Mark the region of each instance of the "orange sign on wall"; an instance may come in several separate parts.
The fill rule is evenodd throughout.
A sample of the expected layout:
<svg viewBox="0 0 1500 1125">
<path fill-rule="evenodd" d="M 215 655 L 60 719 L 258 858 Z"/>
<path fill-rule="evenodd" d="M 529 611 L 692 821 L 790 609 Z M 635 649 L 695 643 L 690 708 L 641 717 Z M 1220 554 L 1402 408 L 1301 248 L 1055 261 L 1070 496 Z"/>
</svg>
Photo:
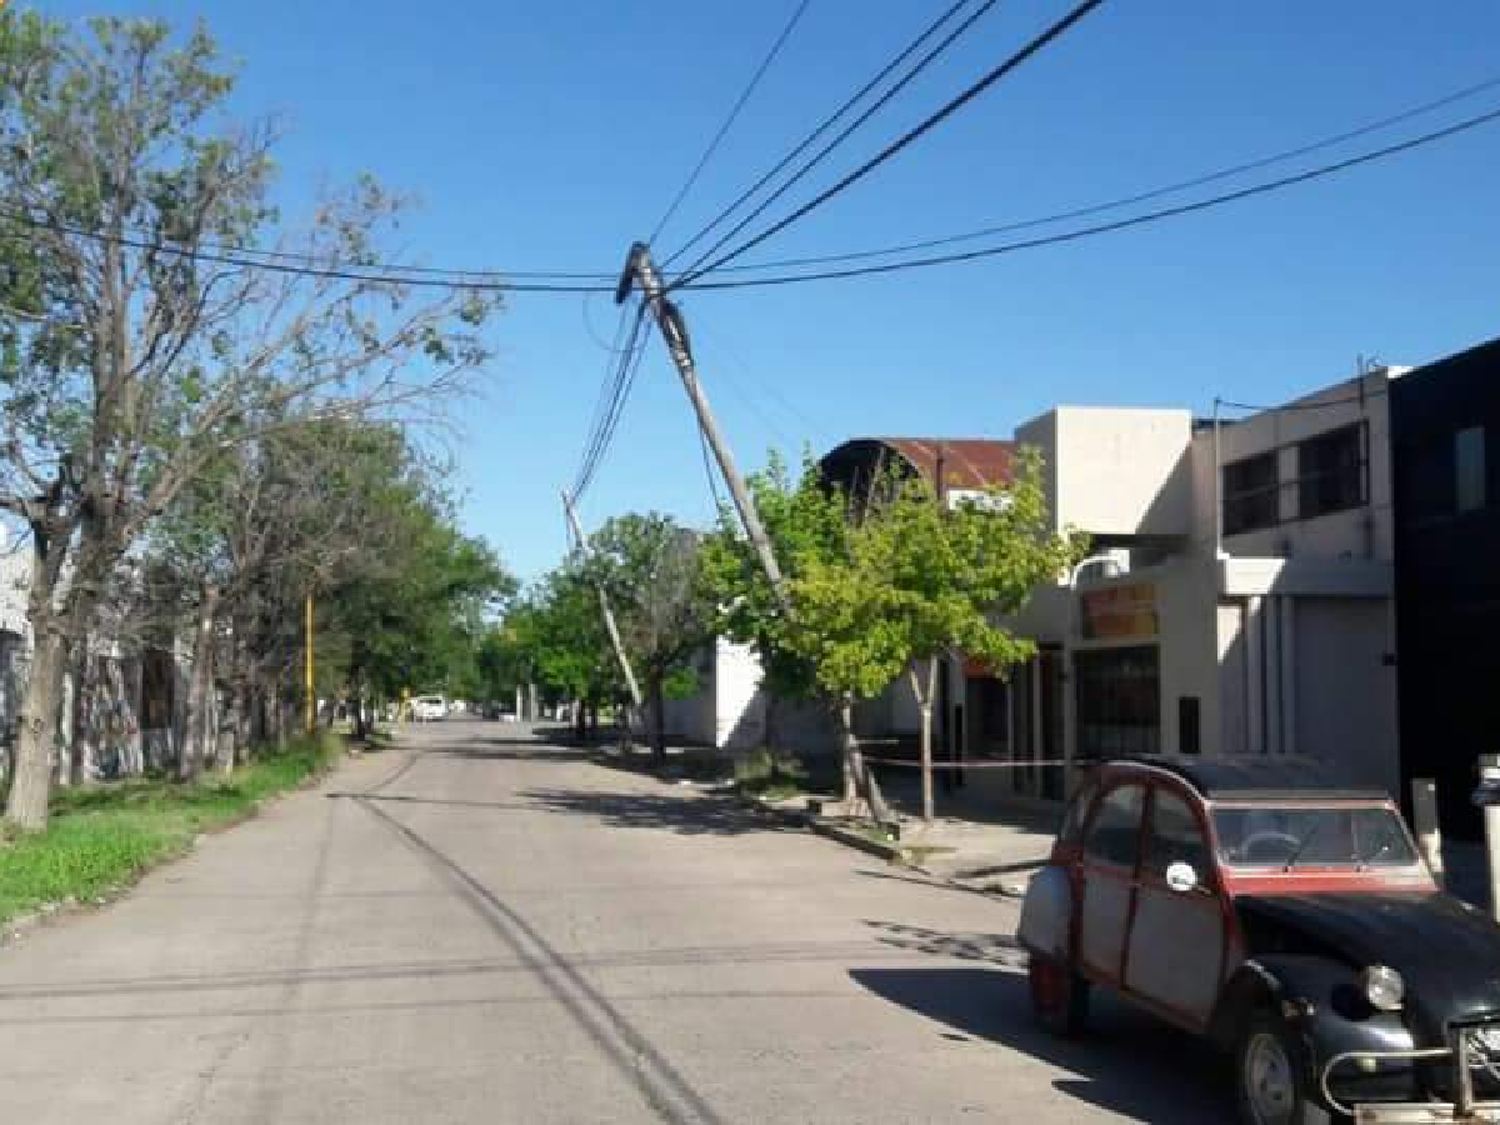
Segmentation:
<svg viewBox="0 0 1500 1125">
<path fill-rule="evenodd" d="M 1080 594 L 1082 638 L 1089 639 L 1139 638 L 1157 636 L 1158 618 L 1154 584 L 1142 582 L 1085 591 Z"/>
</svg>

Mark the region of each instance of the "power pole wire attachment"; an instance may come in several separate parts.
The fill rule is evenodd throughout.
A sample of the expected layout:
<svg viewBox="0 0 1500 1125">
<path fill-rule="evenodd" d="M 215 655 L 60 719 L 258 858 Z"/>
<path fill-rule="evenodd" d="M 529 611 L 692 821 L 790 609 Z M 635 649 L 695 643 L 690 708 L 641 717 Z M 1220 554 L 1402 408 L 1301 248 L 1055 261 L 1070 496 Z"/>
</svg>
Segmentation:
<svg viewBox="0 0 1500 1125">
<path fill-rule="evenodd" d="M 696 414 L 701 432 L 711 447 L 733 499 L 743 527 L 756 553 L 782 611 L 790 619 L 792 608 L 778 563 L 751 496 L 738 470 L 728 445 L 722 435 L 697 375 L 685 321 L 677 305 L 667 297 L 647 244 L 637 241 L 631 247 L 616 290 L 616 304 L 624 304 L 635 285 L 639 285 L 648 310 L 654 318 Z"/>
</svg>

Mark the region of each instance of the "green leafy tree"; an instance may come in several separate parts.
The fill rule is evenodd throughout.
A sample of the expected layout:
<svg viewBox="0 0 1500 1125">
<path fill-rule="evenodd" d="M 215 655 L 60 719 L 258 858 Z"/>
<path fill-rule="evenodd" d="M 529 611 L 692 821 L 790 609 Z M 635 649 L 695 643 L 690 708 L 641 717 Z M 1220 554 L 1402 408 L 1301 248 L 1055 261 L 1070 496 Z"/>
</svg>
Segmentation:
<svg viewBox="0 0 1500 1125">
<path fill-rule="evenodd" d="M 666 696 L 691 690 L 693 683 L 689 659 L 711 636 L 717 613 L 712 591 L 704 580 L 699 536 L 663 514 L 628 514 L 610 519 L 590 537 L 588 555 L 582 566 L 588 577 L 605 591 L 616 617 L 624 650 L 643 686 L 651 718 L 651 746 L 658 760 L 665 756 L 664 712 Z"/>
<path fill-rule="evenodd" d="M 380 539 L 381 549 L 370 553 L 368 564 L 330 591 L 327 601 L 332 626 L 348 636 L 348 664 L 343 677 L 355 699 L 355 715 L 362 732 L 368 695 L 395 698 L 408 691 L 437 690 L 468 699 L 479 694 L 478 652 L 493 612 L 517 591 L 515 581 L 484 541 L 464 536 L 432 502 L 408 494 L 404 500 L 395 497 L 378 527 L 392 537 Z"/>
<path fill-rule="evenodd" d="M 1035 588 L 1057 577 L 1083 548 L 1077 536 L 1051 533 L 1035 455 L 1024 454 L 1012 484 L 948 511 L 923 482 L 889 478 L 858 506 L 823 482 L 816 463 L 807 457 L 796 483 L 776 459 L 765 474 L 751 478 L 751 489 L 785 575 L 791 614 L 783 613 L 750 549 L 726 518 L 708 546 L 706 569 L 732 636 L 753 643 L 781 690 L 824 698 L 838 715 L 842 738 L 845 803 L 852 808 L 862 796 L 878 816 L 885 816 L 878 788 L 865 767 L 851 726 L 854 701 L 876 696 L 904 674 L 910 675 L 923 717 L 924 812 L 931 811 L 931 716 L 938 658 L 957 648 L 1002 669 L 1031 655 L 1031 643 L 1006 631 L 1003 619 L 1019 610 Z"/>
<path fill-rule="evenodd" d="M 892 481 L 866 513 L 851 537 L 852 584 L 841 588 L 822 582 L 813 596 L 835 621 L 856 621 L 858 638 L 835 645 L 824 661 L 833 668 L 850 665 L 842 675 L 860 683 L 906 673 L 919 707 L 923 817 L 933 819 L 932 716 L 940 659 L 956 651 L 979 660 L 998 673 L 1035 655 L 1035 643 L 1010 632 L 1002 622 L 1017 613 L 1036 588 L 1055 580 L 1083 555 L 1084 539 L 1073 533 L 1054 534 L 1040 481 L 1040 459 L 1032 450 L 1019 457 L 1011 483 L 948 508 L 925 480 Z"/>
<path fill-rule="evenodd" d="M 862 789 L 878 813 L 884 812 L 878 789 L 864 765 L 852 727 L 853 701 L 879 692 L 891 678 L 876 682 L 880 674 L 850 660 L 847 646 L 857 644 L 863 634 L 839 596 L 839 584 L 855 581 L 848 499 L 823 485 L 816 462 L 807 453 L 795 480 L 783 460 L 773 452 L 764 473 L 752 474 L 747 482 L 785 578 L 784 592 L 793 605 L 788 616 L 731 512 L 722 511 L 718 527 L 704 545 L 704 579 L 721 612 L 719 625 L 732 639 L 752 645 L 762 665 L 767 712 L 766 741 L 775 748 L 775 707 L 778 699 L 818 700 L 830 707 L 840 723 L 845 803 L 852 808 Z M 841 638 L 847 649 L 834 651 Z"/>
<path fill-rule="evenodd" d="M 213 257 L 219 244 L 288 250 L 315 267 L 369 263 L 404 204 L 368 180 L 323 202 L 303 238 L 291 237 L 270 202 L 275 134 L 269 127 L 225 125 L 222 111 L 234 79 L 202 28 L 175 42 L 164 23 L 101 18 L 85 34 L 27 13 L 0 13 L 0 236 L 0 437 L 6 453 L 0 472 L 0 505 L 28 528 L 33 554 L 28 610 L 36 641 L 20 719 L 6 819 L 27 830 L 45 825 L 63 678 L 70 651 L 86 635 L 117 568 L 177 496 L 227 445 L 247 439 L 246 421 L 277 412 L 304 418 L 359 415 L 399 401 L 419 410 L 461 385 L 487 358 L 474 333 L 494 303 L 464 292 L 417 299 L 410 287 L 333 268 L 318 277 L 266 271 Z"/>
<path fill-rule="evenodd" d="M 580 704 L 574 711 L 578 739 L 585 738 L 584 704 L 596 709 L 602 703 L 620 701 L 625 687 L 600 615 L 596 588 L 575 559 L 549 573 L 534 588 L 516 626 L 524 631 L 524 637 L 537 678 L 552 697 Z"/>
</svg>

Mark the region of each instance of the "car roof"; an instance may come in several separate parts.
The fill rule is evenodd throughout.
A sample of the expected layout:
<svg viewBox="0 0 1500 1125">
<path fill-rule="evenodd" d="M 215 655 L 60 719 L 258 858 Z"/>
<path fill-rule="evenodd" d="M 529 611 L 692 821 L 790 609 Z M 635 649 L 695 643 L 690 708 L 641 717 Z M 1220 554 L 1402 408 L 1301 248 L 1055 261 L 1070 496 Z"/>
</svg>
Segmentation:
<svg viewBox="0 0 1500 1125">
<path fill-rule="evenodd" d="M 1179 777 L 1208 799 L 1304 799 L 1311 797 L 1334 799 L 1389 800 L 1388 793 L 1374 787 L 1351 785 L 1318 760 L 1297 755 L 1208 757 L 1161 755 L 1143 755 L 1111 759 L 1102 764 L 1117 766 L 1141 765 L 1162 769 Z"/>
</svg>

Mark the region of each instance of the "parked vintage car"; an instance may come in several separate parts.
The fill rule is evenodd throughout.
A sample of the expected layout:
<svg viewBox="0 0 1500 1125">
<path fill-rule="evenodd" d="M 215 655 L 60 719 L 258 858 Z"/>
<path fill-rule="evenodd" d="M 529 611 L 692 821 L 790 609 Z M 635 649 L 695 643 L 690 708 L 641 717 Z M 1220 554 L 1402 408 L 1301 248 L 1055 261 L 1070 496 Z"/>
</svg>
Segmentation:
<svg viewBox="0 0 1500 1125">
<path fill-rule="evenodd" d="M 1019 938 L 1028 952 L 1032 1002 L 1042 1025 L 1059 1034 L 1073 1033 L 1085 1018 L 1090 986 L 1108 988 L 1135 1004 L 1234 1053 L 1239 1113 L 1245 1125 L 1317 1125 L 1346 1114 L 1363 1123 L 1500 1122 L 1500 928 L 1487 915 L 1438 890 L 1395 805 L 1385 793 L 1337 785 L 1315 762 L 1290 757 L 1196 758 L 1109 760 L 1091 772 L 1067 810 L 1049 864 L 1035 877 L 1025 900 Z"/>
</svg>

